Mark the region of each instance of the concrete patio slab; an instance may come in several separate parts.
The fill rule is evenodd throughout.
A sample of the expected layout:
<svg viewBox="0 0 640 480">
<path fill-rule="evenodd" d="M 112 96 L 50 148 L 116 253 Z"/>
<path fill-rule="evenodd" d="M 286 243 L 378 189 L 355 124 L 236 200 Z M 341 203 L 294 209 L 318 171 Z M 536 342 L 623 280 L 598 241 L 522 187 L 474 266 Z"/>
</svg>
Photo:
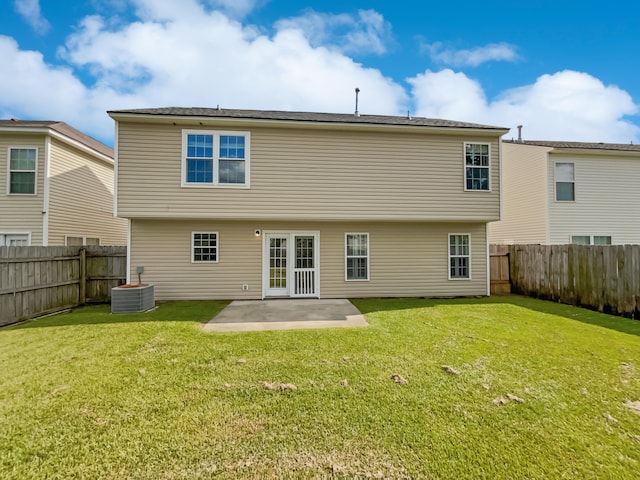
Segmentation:
<svg viewBox="0 0 640 480">
<path fill-rule="evenodd" d="M 205 332 L 219 332 L 275 330 L 330 328 L 363 327 L 369 326 L 363 315 L 348 299 L 273 299 L 270 300 L 233 301 L 215 317 L 202 327 Z"/>
</svg>

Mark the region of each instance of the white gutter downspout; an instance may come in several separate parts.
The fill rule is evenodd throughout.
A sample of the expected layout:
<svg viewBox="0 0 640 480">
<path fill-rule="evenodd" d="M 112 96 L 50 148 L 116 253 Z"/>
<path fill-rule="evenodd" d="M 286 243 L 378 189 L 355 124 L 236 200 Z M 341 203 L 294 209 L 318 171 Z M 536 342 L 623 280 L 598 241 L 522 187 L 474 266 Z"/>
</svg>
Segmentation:
<svg viewBox="0 0 640 480">
<path fill-rule="evenodd" d="M 127 219 L 127 244 L 126 267 L 126 283 L 129 284 L 131 283 L 130 277 L 131 275 L 131 219 Z"/>
<path fill-rule="evenodd" d="M 486 253 L 486 288 L 487 296 L 491 296 L 490 289 L 490 279 L 491 275 L 490 268 L 490 257 L 489 232 L 488 223 L 485 223 Z"/>
<path fill-rule="evenodd" d="M 48 246 L 49 224 L 50 182 L 50 163 L 51 139 L 48 135 L 45 138 L 44 157 L 43 197 L 42 220 L 42 246 Z"/>
<path fill-rule="evenodd" d="M 115 218 L 118 214 L 118 142 L 119 126 L 118 121 L 115 121 L 115 125 L 114 158 L 114 193 L 113 214 Z"/>
</svg>

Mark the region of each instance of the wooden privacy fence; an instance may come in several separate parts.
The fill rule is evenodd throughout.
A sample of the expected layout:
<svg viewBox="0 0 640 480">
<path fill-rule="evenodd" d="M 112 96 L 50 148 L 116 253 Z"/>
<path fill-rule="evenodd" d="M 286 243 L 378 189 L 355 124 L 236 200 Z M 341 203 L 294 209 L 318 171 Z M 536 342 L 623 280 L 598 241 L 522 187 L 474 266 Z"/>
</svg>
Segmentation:
<svg viewBox="0 0 640 480">
<path fill-rule="evenodd" d="M 85 246 L 87 247 L 67 246 L 63 247 L 0 247 L 0 326 L 77 306 L 86 303 L 98 303 L 110 301 L 112 287 L 125 283 L 126 275 L 126 247 Z"/>
<path fill-rule="evenodd" d="M 509 245 L 511 287 L 514 292 L 586 307 L 609 313 L 640 319 L 640 245 L 598 246 L 563 245 Z"/>
<path fill-rule="evenodd" d="M 511 292 L 510 277 L 510 265 L 508 249 L 508 245 L 500 245 L 492 244 L 489 251 L 490 279 L 490 291 L 491 295 L 498 294 L 508 294 Z"/>
</svg>

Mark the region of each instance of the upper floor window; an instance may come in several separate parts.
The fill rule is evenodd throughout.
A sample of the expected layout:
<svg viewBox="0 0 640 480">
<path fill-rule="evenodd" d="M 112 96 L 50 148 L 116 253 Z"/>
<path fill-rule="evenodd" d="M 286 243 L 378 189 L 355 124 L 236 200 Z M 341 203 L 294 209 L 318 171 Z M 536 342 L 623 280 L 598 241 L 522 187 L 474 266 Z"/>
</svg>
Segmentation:
<svg viewBox="0 0 640 480">
<path fill-rule="evenodd" d="M 449 279 L 471 279 L 470 262 L 470 234 L 449 234 Z"/>
<path fill-rule="evenodd" d="M 8 190 L 9 194 L 36 194 L 37 148 L 9 148 L 9 186 Z"/>
<path fill-rule="evenodd" d="M 473 190 L 490 191 L 490 144 L 465 143 L 465 190 Z"/>
<path fill-rule="evenodd" d="M 183 130 L 183 149 L 182 186 L 249 186 L 249 132 L 232 132 Z"/>
<path fill-rule="evenodd" d="M 574 163 L 555 163 L 555 181 L 556 201 L 575 201 L 575 178 Z"/>
</svg>

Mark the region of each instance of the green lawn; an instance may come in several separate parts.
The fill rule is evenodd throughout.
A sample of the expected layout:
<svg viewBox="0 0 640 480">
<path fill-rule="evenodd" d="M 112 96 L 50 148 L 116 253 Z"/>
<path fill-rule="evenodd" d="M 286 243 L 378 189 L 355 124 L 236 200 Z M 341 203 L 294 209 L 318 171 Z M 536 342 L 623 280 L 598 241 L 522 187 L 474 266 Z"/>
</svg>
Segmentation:
<svg viewBox="0 0 640 480">
<path fill-rule="evenodd" d="M 368 317 L 370 328 L 204 334 L 198 328 L 224 306 L 225 302 L 179 302 L 162 304 L 153 313 L 111 316 L 108 306 L 90 307 L 0 330 L 0 479 L 74 479 L 311 478 L 538 478 L 638 478 L 640 467 L 640 415 L 624 403 L 640 400 L 640 322 L 552 303 L 516 296 L 453 300 L 379 299 L 353 301 Z M 294 384 L 298 389 L 281 391 L 265 389 L 263 382 Z M 399 373 L 409 384 L 395 384 L 390 375 Z M 457 370 L 457 375 L 444 372 L 445 365 Z"/>
</svg>

